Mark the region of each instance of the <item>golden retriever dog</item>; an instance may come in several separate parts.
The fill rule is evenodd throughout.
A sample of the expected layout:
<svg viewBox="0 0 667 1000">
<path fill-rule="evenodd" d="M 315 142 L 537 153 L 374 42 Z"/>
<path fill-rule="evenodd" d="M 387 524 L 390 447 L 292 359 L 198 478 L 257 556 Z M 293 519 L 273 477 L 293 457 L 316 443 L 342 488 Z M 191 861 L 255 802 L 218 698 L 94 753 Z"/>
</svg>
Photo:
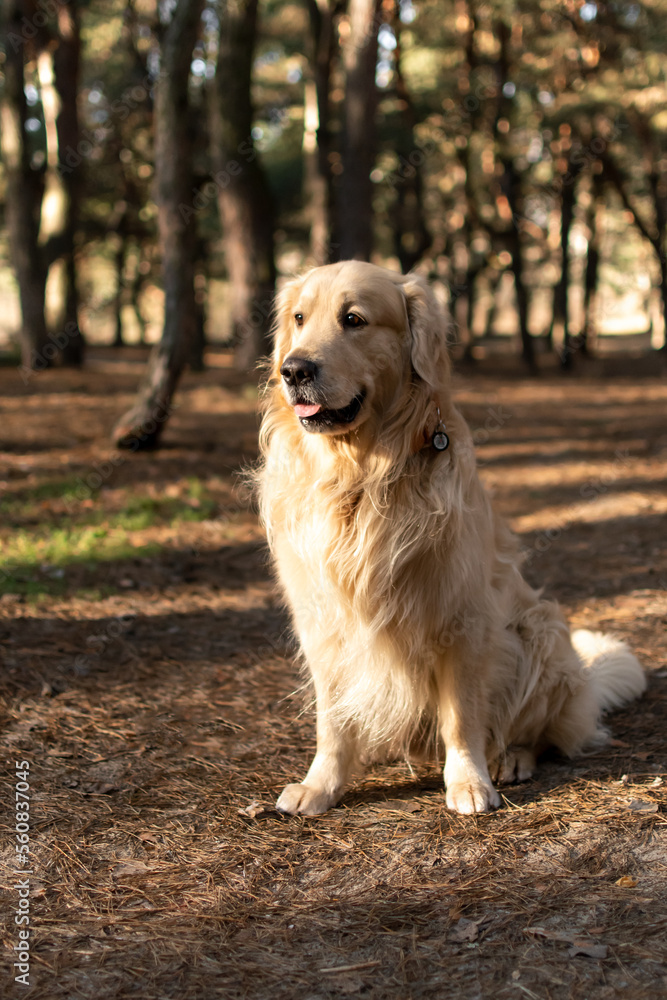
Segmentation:
<svg viewBox="0 0 667 1000">
<path fill-rule="evenodd" d="M 641 694 L 646 684 L 642 668 L 623 642 L 583 630 L 571 635 L 557 604 L 543 599 L 522 577 L 517 541 L 493 509 L 477 473 L 471 432 L 452 400 L 445 320 L 425 281 L 355 260 L 313 269 L 287 285 L 278 296 L 275 347 L 261 431 L 262 462 L 258 472 L 262 515 L 281 585 L 315 688 L 317 744 L 315 759 L 302 782 L 287 785 L 276 803 L 282 813 L 315 815 L 337 804 L 359 763 L 416 752 L 433 753 L 442 739 L 447 807 L 459 813 L 479 813 L 501 805 L 494 783 L 528 779 L 540 752 L 553 745 L 569 756 L 606 738 L 600 714 Z"/>
</svg>

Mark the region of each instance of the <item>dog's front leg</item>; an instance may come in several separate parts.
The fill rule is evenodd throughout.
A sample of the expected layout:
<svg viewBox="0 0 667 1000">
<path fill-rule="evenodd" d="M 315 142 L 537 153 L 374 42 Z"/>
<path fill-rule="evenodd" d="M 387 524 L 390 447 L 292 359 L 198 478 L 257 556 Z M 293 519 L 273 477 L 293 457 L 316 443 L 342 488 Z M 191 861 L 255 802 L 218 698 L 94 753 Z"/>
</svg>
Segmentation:
<svg viewBox="0 0 667 1000">
<path fill-rule="evenodd" d="M 276 804 L 277 811 L 289 814 L 318 815 L 326 811 L 339 801 L 349 780 L 356 755 L 356 741 L 350 727 L 342 728 L 333 717 L 329 692 L 325 686 L 316 684 L 317 708 L 317 747 L 314 759 L 303 782 L 290 784 L 285 787 Z"/>
<path fill-rule="evenodd" d="M 447 806 L 454 811 L 465 814 L 484 812 L 500 806 L 500 798 L 491 782 L 485 753 L 487 707 L 482 680 L 464 657 L 453 656 L 444 663 L 437 678 L 441 734 L 445 744 L 446 758 L 444 773 Z"/>
</svg>

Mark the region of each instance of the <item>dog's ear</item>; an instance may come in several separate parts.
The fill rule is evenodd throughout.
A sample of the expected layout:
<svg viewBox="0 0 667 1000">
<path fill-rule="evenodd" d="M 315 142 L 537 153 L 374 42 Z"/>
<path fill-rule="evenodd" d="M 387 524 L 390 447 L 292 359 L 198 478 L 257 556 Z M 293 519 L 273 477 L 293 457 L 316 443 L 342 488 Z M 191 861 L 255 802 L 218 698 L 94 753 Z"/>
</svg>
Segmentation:
<svg viewBox="0 0 667 1000">
<path fill-rule="evenodd" d="M 446 332 L 447 326 L 445 316 L 432 291 L 424 279 L 414 274 L 405 277 L 402 287 L 405 296 L 411 339 L 411 361 L 414 370 L 420 378 L 430 385 L 437 385 L 443 375 L 443 367 L 449 367 Z"/>
</svg>

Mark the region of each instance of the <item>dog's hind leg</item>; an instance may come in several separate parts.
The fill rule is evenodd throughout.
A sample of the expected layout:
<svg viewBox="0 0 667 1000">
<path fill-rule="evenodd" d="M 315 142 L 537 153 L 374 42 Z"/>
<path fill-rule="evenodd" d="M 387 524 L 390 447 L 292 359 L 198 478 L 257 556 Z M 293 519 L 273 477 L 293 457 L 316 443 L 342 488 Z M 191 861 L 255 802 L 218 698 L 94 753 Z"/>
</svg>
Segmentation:
<svg viewBox="0 0 667 1000">
<path fill-rule="evenodd" d="M 500 806 L 500 798 L 491 781 L 486 758 L 487 708 L 483 679 L 458 649 L 442 666 L 437 678 L 440 728 L 446 751 L 444 774 L 447 807 L 454 811 L 465 814 L 485 812 Z"/>
<path fill-rule="evenodd" d="M 355 736 L 351 726 L 342 727 L 332 714 L 328 690 L 316 682 L 317 708 L 317 747 L 314 759 L 303 782 L 286 785 L 276 804 L 276 810 L 288 814 L 316 815 L 325 812 L 339 801 L 348 782 L 357 757 Z"/>
<path fill-rule="evenodd" d="M 510 746 L 493 763 L 490 769 L 493 780 L 500 784 L 509 784 L 528 780 L 532 775 L 536 767 L 536 750 L 530 747 L 516 746 Z"/>
</svg>

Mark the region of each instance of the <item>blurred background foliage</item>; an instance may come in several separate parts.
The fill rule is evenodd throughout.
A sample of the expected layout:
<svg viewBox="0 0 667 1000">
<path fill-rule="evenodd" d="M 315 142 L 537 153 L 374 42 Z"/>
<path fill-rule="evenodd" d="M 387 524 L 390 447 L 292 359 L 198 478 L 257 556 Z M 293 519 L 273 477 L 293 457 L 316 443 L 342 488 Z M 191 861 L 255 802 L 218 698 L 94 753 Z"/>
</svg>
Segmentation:
<svg viewBox="0 0 667 1000">
<path fill-rule="evenodd" d="M 0 175 L 0 345 L 6 353 L 21 353 L 23 367 L 82 363 L 85 344 L 157 343 L 165 340 L 164 233 L 183 230 L 180 261 L 189 258 L 196 323 L 174 363 L 174 336 L 166 347 L 172 365 L 203 364 L 205 342 L 233 345 L 239 367 L 249 371 L 268 343 L 273 283 L 310 265 L 353 256 L 426 274 L 455 316 L 457 351 L 470 361 L 494 351 L 515 351 L 533 369 L 540 355 L 553 351 L 567 368 L 581 355 L 623 345 L 648 352 L 664 348 L 667 304 L 667 4 L 662 0 L 259 0 L 6 0 L 1 40 L 2 168 Z M 186 122 L 188 142 L 159 144 L 159 88 Z M 189 61 L 181 95 L 171 63 L 181 47 Z M 185 161 L 187 180 L 165 180 L 169 158 Z M 171 222 L 160 230 L 160 213 L 171 200 Z M 175 22 L 190 17 L 189 33 Z"/>
</svg>

